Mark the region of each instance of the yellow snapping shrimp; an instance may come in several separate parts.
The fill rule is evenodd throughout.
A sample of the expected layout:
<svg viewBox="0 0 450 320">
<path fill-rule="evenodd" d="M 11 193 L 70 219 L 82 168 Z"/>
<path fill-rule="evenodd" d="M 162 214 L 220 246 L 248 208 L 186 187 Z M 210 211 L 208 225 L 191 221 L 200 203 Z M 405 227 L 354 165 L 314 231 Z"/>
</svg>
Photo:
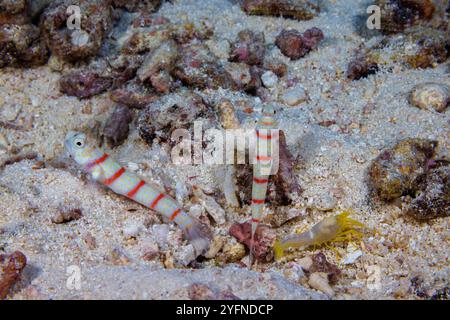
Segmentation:
<svg viewBox="0 0 450 320">
<path fill-rule="evenodd" d="M 350 212 L 345 211 L 335 216 L 326 218 L 316 224 L 308 231 L 297 234 L 293 234 L 289 235 L 280 241 L 275 241 L 274 248 L 275 259 L 280 259 L 284 254 L 287 249 L 291 247 L 296 248 L 306 248 L 313 245 L 320 245 L 332 242 L 338 242 L 347 240 L 351 237 L 358 238 L 358 239 L 362 237 L 362 233 L 354 228 L 357 227 L 366 227 L 362 223 L 353 219 L 349 218 Z"/>
</svg>

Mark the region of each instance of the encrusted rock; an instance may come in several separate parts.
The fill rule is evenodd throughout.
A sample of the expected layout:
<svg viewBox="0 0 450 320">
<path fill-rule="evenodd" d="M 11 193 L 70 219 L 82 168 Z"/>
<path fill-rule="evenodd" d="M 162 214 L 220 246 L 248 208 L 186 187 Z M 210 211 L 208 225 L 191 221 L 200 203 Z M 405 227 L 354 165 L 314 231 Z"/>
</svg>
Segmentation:
<svg viewBox="0 0 450 320">
<path fill-rule="evenodd" d="M 240 90 L 245 90 L 249 88 L 252 84 L 252 75 L 250 71 L 250 67 L 246 64 L 242 63 L 227 63 L 224 68 L 231 78 L 233 88 Z"/>
<path fill-rule="evenodd" d="M 314 18 L 320 11 L 319 2 L 316 0 L 244 0 L 243 5 L 244 11 L 251 15 L 283 16 L 300 20 L 308 20 Z"/>
<path fill-rule="evenodd" d="M 265 40 L 264 33 L 260 32 L 254 32 L 250 30 L 243 30 L 238 33 L 238 38 L 236 42 L 232 43 L 231 47 L 230 56 L 230 61 L 237 62 L 241 62 L 245 63 L 249 65 L 262 65 L 264 61 L 265 49 Z"/>
<path fill-rule="evenodd" d="M 214 258 L 222 248 L 225 242 L 225 241 L 224 237 L 220 236 L 215 236 L 211 242 L 209 250 L 206 252 L 204 256 L 209 259 Z"/>
<path fill-rule="evenodd" d="M 90 0 L 64 0 L 62 1 L 56 1 L 49 5 L 44 12 L 42 18 L 41 27 L 45 41 L 52 53 L 57 55 L 62 59 L 66 61 L 72 62 L 85 59 L 93 56 L 97 54 L 112 24 L 112 14 L 109 0 L 102 0 L 98 1 Z M 67 25 L 70 14 L 67 13 L 67 8 L 71 5 L 76 5 L 80 7 L 81 17 L 80 29 L 76 28 L 68 28 Z"/>
<path fill-rule="evenodd" d="M 35 66 L 44 64 L 47 60 L 48 54 L 46 47 L 40 39 L 40 30 L 32 24 L 22 25 L 5 24 L 7 25 L 0 25 L 0 68 L 9 66 L 16 67 L 22 66 L 27 67 Z"/>
<path fill-rule="evenodd" d="M 185 44 L 192 41 L 196 39 L 204 41 L 212 37 L 214 33 L 213 29 L 213 25 L 208 21 L 204 20 L 190 22 L 184 23 L 180 23 L 173 26 L 173 36 L 176 41 L 181 44 Z"/>
<path fill-rule="evenodd" d="M 119 8 L 123 8 L 129 11 L 133 12 L 138 10 L 146 12 L 152 12 L 156 10 L 160 5 L 162 1 L 160 0 L 143 0 L 145 1 L 139 0 L 112 0 L 112 3 L 114 7 Z"/>
<path fill-rule="evenodd" d="M 397 143 L 393 148 L 383 151 L 374 161 L 369 169 L 369 174 L 371 186 L 381 199 L 388 201 L 399 197 L 403 195 L 414 194 L 417 189 L 417 180 L 427 169 L 429 162 L 434 156 L 437 145 L 436 141 L 421 139 L 408 138 Z"/>
<path fill-rule="evenodd" d="M 417 85 L 412 91 L 410 98 L 410 102 L 415 106 L 421 109 L 431 111 L 444 112 L 448 106 L 450 99 L 450 87 L 444 84 L 434 83 L 425 83 Z"/>
<path fill-rule="evenodd" d="M 216 201 L 213 197 L 204 193 L 200 188 L 200 187 L 194 185 L 193 188 L 193 193 L 205 209 L 217 224 L 220 225 L 224 224 L 226 221 L 225 215 L 225 211 Z"/>
<path fill-rule="evenodd" d="M 359 54 L 348 64 L 346 74 L 347 78 L 351 80 L 358 80 L 362 78 L 365 78 L 371 74 L 375 74 L 378 70 L 378 65 L 370 54 Z"/>
<path fill-rule="evenodd" d="M 262 74 L 261 79 L 265 87 L 270 88 L 274 87 L 278 82 L 278 78 L 275 73 L 274 73 L 271 71 L 267 71 Z"/>
<path fill-rule="evenodd" d="M 438 166 L 419 179 L 416 195 L 406 206 L 405 210 L 406 214 L 414 217 L 419 220 L 428 220 L 439 217 L 450 217 L 450 166 L 448 161 L 441 161 L 445 163 Z"/>
<path fill-rule="evenodd" d="M 319 29 L 314 27 L 305 31 L 302 35 L 298 30 L 288 30 L 284 29 L 277 37 L 275 43 L 282 53 L 293 60 L 297 60 L 303 57 L 312 50 L 316 49 L 319 43 L 324 37 L 323 32 Z"/>
<path fill-rule="evenodd" d="M 235 109 L 233 105 L 230 101 L 226 100 L 218 104 L 217 108 L 219 112 L 220 116 L 220 120 L 223 128 L 226 129 L 236 129 L 240 128 L 240 123 L 236 115 Z"/>
<path fill-rule="evenodd" d="M 273 253 L 272 246 L 276 236 L 273 230 L 268 227 L 263 225 L 259 225 L 256 231 L 253 241 L 253 253 L 256 259 L 263 262 L 267 262 L 273 260 Z M 236 238 L 239 242 L 243 244 L 249 249 L 250 249 L 252 243 L 251 234 L 251 222 L 245 222 L 243 223 L 236 223 L 231 226 L 229 230 L 229 234 Z"/>
<path fill-rule="evenodd" d="M 16 251 L 11 254 L 1 254 L 0 257 L 0 300 L 4 300 L 13 286 L 20 278 L 20 276 L 27 263 L 27 259 L 23 253 L 19 251 Z"/>
<path fill-rule="evenodd" d="M 341 274 L 341 272 L 337 266 L 327 261 L 326 257 L 323 253 L 319 252 L 312 257 L 312 264 L 310 268 L 309 267 L 308 272 L 312 273 L 317 272 L 325 273 L 328 277 L 328 281 L 333 284 L 337 283 Z"/>
<path fill-rule="evenodd" d="M 154 92 L 135 81 L 130 81 L 126 86 L 118 89 L 111 91 L 110 96 L 111 100 L 119 104 L 124 105 L 131 108 L 142 109 L 151 103 L 158 99 Z"/>
<path fill-rule="evenodd" d="M 183 128 L 192 131 L 194 120 L 199 121 L 203 119 L 203 128 L 206 129 L 214 124 L 212 114 L 209 114 L 207 106 L 200 96 L 186 90 L 181 90 L 179 92 L 167 95 L 156 101 L 150 104 L 140 112 L 138 120 L 138 127 L 141 138 L 148 143 L 152 145 L 153 139 L 157 138 L 164 142 L 168 142 L 174 130 Z"/>
<path fill-rule="evenodd" d="M 101 93 L 105 91 L 112 86 L 112 79 L 108 77 L 101 76 L 98 72 L 95 71 L 85 70 L 71 72 L 65 75 L 60 78 L 60 91 L 70 96 L 75 96 L 79 98 L 88 98 Z"/>
<path fill-rule="evenodd" d="M 440 16 L 445 15 L 446 5 L 447 5 L 445 0 L 377 0 L 375 4 L 381 8 L 381 30 L 386 34 L 401 32 L 413 26 L 431 24 L 433 19 L 438 19 Z"/>
<path fill-rule="evenodd" d="M 127 139 L 129 132 L 129 125 L 132 120 L 132 113 L 128 107 L 118 105 L 115 109 L 111 115 L 107 120 L 104 127 L 102 134 L 106 140 L 109 146 L 113 148 L 120 145 Z"/>
<path fill-rule="evenodd" d="M 182 47 L 181 52 L 181 57 L 178 61 L 173 72 L 174 76 L 179 79 L 188 86 L 201 89 L 204 88 L 209 88 L 216 89 L 219 87 L 226 88 L 230 88 L 233 82 L 230 75 L 225 70 L 216 57 L 212 53 L 207 46 L 202 44 L 192 43 Z"/>
<path fill-rule="evenodd" d="M 0 0 L 0 25 L 9 24 L 15 24 L 20 25 L 25 24 L 29 22 L 28 7 L 27 0 Z"/>
<path fill-rule="evenodd" d="M 240 261 L 246 254 L 245 246 L 240 243 L 227 243 L 223 246 L 222 251 L 222 255 L 219 260 L 224 259 L 226 263 L 231 263 Z"/>
</svg>

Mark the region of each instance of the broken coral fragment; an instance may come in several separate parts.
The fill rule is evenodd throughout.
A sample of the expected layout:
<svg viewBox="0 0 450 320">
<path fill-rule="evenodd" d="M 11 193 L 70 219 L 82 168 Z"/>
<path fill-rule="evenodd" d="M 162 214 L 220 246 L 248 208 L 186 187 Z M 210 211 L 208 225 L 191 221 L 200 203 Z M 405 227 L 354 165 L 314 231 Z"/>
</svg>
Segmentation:
<svg viewBox="0 0 450 320">
<path fill-rule="evenodd" d="M 251 15 L 281 16 L 301 20 L 308 20 L 314 18 L 320 11 L 319 2 L 316 0 L 244 0 L 243 6 L 244 11 Z"/>
</svg>

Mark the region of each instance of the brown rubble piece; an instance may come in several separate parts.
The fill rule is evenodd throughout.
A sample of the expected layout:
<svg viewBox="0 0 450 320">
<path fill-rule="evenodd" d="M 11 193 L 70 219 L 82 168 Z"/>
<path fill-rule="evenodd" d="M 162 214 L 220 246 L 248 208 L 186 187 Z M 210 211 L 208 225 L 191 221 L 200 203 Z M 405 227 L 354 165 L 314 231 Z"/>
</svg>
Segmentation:
<svg viewBox="0 0 450 320">
<path fill-rule="evenodd" d="M 142 109 L 157 99 L 157 97 L 155 93 L 136 81 L 130 81 L 123 87 L 114 90 L 110 92 L 110 96 L 111 100 L 119 104 L 124 105 L 128 107 L 138 109 Z"/>
<path fill-rule="evenodd" d="M 370 75 L 375 74 L 378 70 L 378 65 L 370 54 L 357 54 L 355 58 L 348 64 L 346 74 L 347 78 L 351 80 L 357 80 L 368 77 Z"/>
<path fill-rule="evenodd" d="M 60 209 L 51 219 L 52 222 L 56 224 L 60 224 L 69 222 L 74 220 L 78 220 L 83 216 L 82 211 L 81 209 L 75 208 L 73 209 Z"/>
<path fill-rule="evenodd" d="M 438 26 L 443 23 L 445 23 L 445 11 L 448 2 L 445 0 L 377 0 L 375 4 L 381 8 L 381 29 L 383 33 L 388 34 L 402 32 L 414 26 Z"/>
<path fill-rule="evenodd" d="M 112 79 L 108 77 L 101 76 L 98 72 L 89 70 L 76 70 L 78 71 L 71 72 L 61 77 L 59 81 L 60 87 L 61 92 L 66 94 L 70 96 L 75 96 L 79 98 L 88 98 L 99 94 L 105 91 L 112 86 Z"/>
<path fill-rule="evenodd" d="M 1 254 L 0 257 L 0 301 L 6 298 L 10 290 L 13 286 L 20 278 L 21 273 L 25 267 L 27 263 L 26 257 L 21 251 L 16 251 L 9 255 L 7 254 Z"/>
<path fill-rule="evenodd" d="M 235 62 L 241 62 L 245 63 L 249 65 L 262 65 L 264 61 L 265 51 L 265 40 L 264 33 L 260 32 L 254 32 L 250 30 L 246 29 L 239 32 L 237 40 L 231 45 L 230 61 Z"/>
<path fill-rule="evenodd" d="M 172 30 L 169 24 L 162 24 L 149 27 L 142 28 L 138 28 L 128 39 L 124 44 L 121 49 L 122 53 L 129 54 L 140 54 L 148 52 L 154 50 L 166 41 L 172 38 Z"/>
<path fill-rule="evenodd" d="M 243 5 L 243 10 L 247 13 L 251 15 L 281 16 L 301 20 L 309 20 L 315 17 L 320 11 L 319 2 L 316 0 L 244 0 Z"/>
<path fill-rule="evenodd" d="M 40 31 L 36 26 L 29 24 L 23 25 L 8 24 L 4 25 L 0 25 L 0 68 L 11 66 L 12 67 L 30 67 L 44 64 L 47 60 L 48 56 L 48 52 L 44 44 L 40 38 Z"/>
<path fill-rule="evenodd" d="M 313 50 L 317 48 L 320 42 L 324 39 L 324 35 L 322 31 L 315 27 L 305 31 L 303 34 L 296 30 L 288 30 L 284 29 L 276 38 L 275 44 L 281 51 L 285 55 L 293 60 L 297 60 L 303 57 L 308 53 Z"/>
<path fill-rule="evenodd" d="M 273 252 L 272 247 L 276 236 L 273 230 L 267 226 L 263 225 L 259 225 L 256 231 L 253 241 L 253 253 L 255 257 L 258 261 L 264 262 L 268 262 L 273 260 Z M 237 239 L 237 241 L 245 245 L 249 250 L 252 244 L 251 233 L 251 222 L 245 222 L 243 223 L 235 223 L 231 226 L 229 230 L 229 234 Z"/>
<path fill-rule="evenodd" d="M 449 161 L 436 161 L 436 167 L 432 169 L 416 181 L 418 185 L 415 197 L 406 204 L 405 213 L 419 220 L 428 220 L 440 217 L 450 217 L 450 165 Z"/>
<path fill-rule="evenodd" d="M 8 24 L 21 25 L 29 23 L 28 6 L 27 0 L 0 0 L 0 25 Z"/>
<path fill-rule="evenodd" d="M 315 272 L 322 272 L 327 274 L 328 275 L 328 279 L 331 284 L 336 284 L 338 281 L 341 274 L 341 272 L 339 268 L 335 265 L 327 261 L 326 257 L 321 251 L 313 256 L 312 257 L 312 264 L 308 271 L 311 274 Z"/>
<path fill-rule="evenodd" d="M 133 119 L 131 110 L 127 107 L 118 105 L 110 116 L 107 120 L 104 127 L 102 131 L 102 135 L 106 140 L 111 149 L 120 145 L 127 139 L 129 132 L 129 125 Z"/>
</svg>

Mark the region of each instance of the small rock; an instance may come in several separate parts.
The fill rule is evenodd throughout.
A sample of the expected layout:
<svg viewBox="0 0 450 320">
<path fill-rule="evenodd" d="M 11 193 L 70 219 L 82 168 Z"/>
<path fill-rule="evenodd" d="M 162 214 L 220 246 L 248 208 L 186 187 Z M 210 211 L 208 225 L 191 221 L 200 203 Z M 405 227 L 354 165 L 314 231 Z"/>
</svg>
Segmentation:
<svg viewBox="0 0 450 320">
<path fill-rule="evenodd" d="M 267 262 L 273 260 L 273 250 L 272 250 L 274 239 L 275 241 L 276 236 L 273 230 L 266 226 L 260 224 L 257 229 L 254 236 L 253 251 L 255 258 L 262 262 Z M 242 223 L 236 223 L 231 226 L 229 230 L 229 234 L 237 239 L 237 241 L 245 245 L 249 250 L 252 246 L 251 223 L 249 222 Z"/>
<path fill-rule="evenodd" d="M 111 115 L 106 122 L 104 128 L 102 132 L 103 137 L 105 138 L 110 147 L 114 148 L 120 145 L 127 139 L 129 132 L 129 125 L 132 120 L 132 113 L 128 107 L 121 106 L 117 106 Z"/>
<path fill-rule="evenodd" d="M 289 262 L 283 272 L 283 275 L 289 280 L 296 283 L 300 283 L 302 280 L 306 278 L 305 274 L 301 266 L 298 264 L 294 262 Z"/>
<path fill-rule="evenodd" d="M 190 263 L 196 259 L 196 255 L 194 246 L 191 244 L 187 244 L 189 245 L 179 247 L 175 249 L 174 250 L 173 254 L 174 260 L 175 263 L 179 265 L 186 266 Z"/>
<path fill-rule="evenodd" d="M 218 104 L 217 108 L 220 114 L 220 120 L 223 128 L 226 129 L 236 129 L 240 128 L 240 123 L 236 115 L 236 112 L 234 107 L 232 103 L 228 100 L 225 100 Z"/>
<path fill-rule="evenodd" d="M 16 251 L 11 254 L 0 254 L 0 300 L 5 299 L 9 292 L 9 291 L 17 281 L 19 281 L 21 274 L 27 263 L 27 258 L 21 251 Z"/>
<path fill-rule="evenodd" d="M 79 98 L 88 98 L 99 94 L 105 91 L 112 86 L 112 78 L 102 76 L 98 73 L 94 71 L 86 70 L 76 71 L 67 74 L 61 77 L 59 81 L 60 85 L 60 91 L 70 96 L 75 96 Z"/>
<path fill-rule="evenodd" d="M 302 35 L 298 30 L 283 30 L 276 38 L 275 44 L 285 56 L 289 57 L 293 60 L 297 60 L 303 57 L 312 50 L 316 49 L 324 37 L 323 32 L 319 29 L 314 27 L 305 31 Z"/>
<path fill-rule="evenodd" d="M 315 254 L 312 258 L 313 263 L 312 264 L 308 271 L 311 273 L 318 272 L 324 273 L 327 275 L 327 279 L 330 283 L 334 284 L 338 282 L 341 272 L 337 266 L 327 261 L 326 257 L 323 253 L 319 252 L 319 253 Z"/>
<path fill-rule="evenodd" d="M 60 209 L 51 219 L 52 222 L 56 224 L 60 224 L 80 219 L 83 215 L 81 209 L 74 208 L 76 209 L 68 209 L 70 210 L 64 209 Z"/>
<path fill-rule="evenodd" d="M 277 83 L 278 81 L 278 77 L 271 71 L 266 71 L 261 77 L 261 79 L 265 87 L 270 88 L 274 87 Z"/>
<path fill-rule="evenodd" d="M 264 60 L 265 50 L 265 42 L 264 33 L 260 32 L 254 32 L 250 30 L 243 30 L 238 33 L 238 38 L 236 42 L 231 45 L 230 61 L 237 62 L 241 62 L 245 63 L 249 65 L 262 65 Z"/>
<path fill-rule="evenodd" d="M 248 88 L 251 83 L 252 79 L 252 77 L 249 66 L 243 63 L 227 63 L 224 68 L 230 76 L 233 82 L 233 86 L 239 90 L 244 90 Z"/>
<path fill-rule="evenodd" d="M 315 289 L 323 292 L 329 296 L 332 297 L 334 296 L 334 291 L 329 284 L 326 273 L 321 272 L 315 272 L 310 275 L 308 283 L 311 287 Z"/>
<path fill-rule="evenodd" d="M 239 261 L 246 255 L 246 251 L 244 245 L 243 245 L 239 243 L 226 243 L 223 247 L 222 251 L 225 262 L 229 263 L 233 263 Z"/>
<path fill-rule="evenodd" d="M 219 236 L 215 236 L 211 242 L 209 250 L 204 254 L 205 258 L 206 258 L 210 259 L 215 257 L 217 254 L 222 248 L 225 242 L 225 240 L 223 237 Z"/>
<path fill-rule="evenodd" d="M 345 265 L 351 264 L 355 263 L 355 262 L 358 258 L 362 256 L 363 252 L 360 250 L 356 250 L 349 252 L 345 257 L 342 263 Z"/>
<path fill-rule="evenodd" d="M 164 42 L 160 47 L 148 53 L 141 67 L 137 71 L 137 76 L 141 82 L 145 82 L 153 76 L 162 70 L 170 71 L 173 67 L 177 59 L 179 54 L 179 50 L 178 46 L 176 42 L 172 40 Z"/>
<path fill-rule="evenodd" d="M 137 237 L 143 230 L 143 225 L 136 221 L 126 221 L 123 229 L 122 232 L 125 238 L 129 239 L 130 238 L 137 238 Z"/>
<path fill-rule="evenodd" d="M 409 200 L 405 205 L 404 211 L 409 215 L 419 220 L 428 220 L 440 217 L 450 217 L 450 165 L 444 160 L 441 161 L 444 163 L 436 168 L 433 168 L 423 176 L 416 180 L 417 190 L 413 199 Z"/>
<path fill-rule="evenodd" d="M 348 65 L 346 73 L 347 78 L 351 80 L 357 80 L 368 77 L 369 75 L 374 74 L 379 70 L 378 65 L 374 60 L 372 56 L 368 54 L 359 55 L 354 58 Z"/>
<path fill-rule="evenodd" d="M 444 84 L 432 83 L 425 83 L 419 85 L 415 87 L 411 93 L 410 100 L 411 104 L 421 109 L 431 111 L 444 112 L 448 106 L 450 101 L 450 87 Z"/>
<path fill-rule="evenodd" d="M 218 225 L 222 225 L 226 222 L 225 215 L 225 210 L 221 207 L 220 206 L 213 197 L 206 194 L 197 186 L 193 186 L 193 193 L 203 206 L 205 209 Z"/>
<path fill-rule="evenodd" d="M 390 201 L 403 195 L 414 195 L 418 186 L 416 182 L 418 178 L 424 174 L 427 169 L 430 159 L 434 157 L 437 146 L 437 142 L 432 140 L 407 138 L 397 143 L 393 148 L 385 150 L 377 157 L 369 168 L 370 183 L 373 190 L 379 195 L 382 200 Z"/>
<path fill-rule="evenodd" d="M 142 246 L 142 258 L 147 261 L 150 261 L 155 259 L 158 258 L 160 253 L 159 248 L 157 244 L 153 242 L 149 242 L 151 243 L 144 243 Z"/>
<path fill-rule="evenodd" d="M 311 268 L 313 264 L 313 261 L 311 257 L 307 256 L 306 257 L 296 260 L 296 263 L 300 266 L 301 266 L 304 271 L 309 271 Z"/>
<path fill-rule="evenodd" d="M 299 104 L 308 100 L 308 95 L 305 90 L 304 88 L 299 85 L 297 85 L 293 87 L 288 89 L 282 94 L 281 99 L 284 103 L 290 106 L 295 106 Z"/>
</svg>

